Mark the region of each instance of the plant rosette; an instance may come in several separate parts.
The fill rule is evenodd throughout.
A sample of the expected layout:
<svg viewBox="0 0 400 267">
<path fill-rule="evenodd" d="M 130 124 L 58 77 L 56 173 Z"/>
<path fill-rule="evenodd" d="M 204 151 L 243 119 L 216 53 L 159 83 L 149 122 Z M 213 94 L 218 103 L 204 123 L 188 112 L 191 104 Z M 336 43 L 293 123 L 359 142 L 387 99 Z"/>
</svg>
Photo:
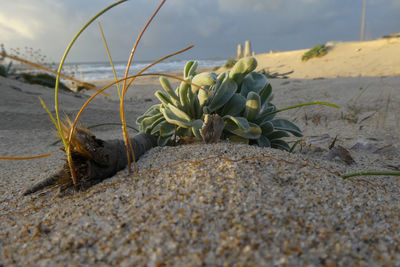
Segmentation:
<svg viewBox="0 0 400 267">
<path fill-rule="evenodd" d="M 293 123 L 288 120 L 274 117 L 278 111 L 271 101 L 273 99 L 272 88 L 265 75 L 254 71 L 258 62 L 252 57 L 241 58 L 229 71 L 218 74 L 206 72 L 196 73 L 197 61 L 187 61 L 183 71 L 183 77 L 186 82 L 182 82 L 174 91 L 167 78 L 161 76 L 160 81 L 163 91 L 159 90 L 154 95 L 162 102 L 152 106 L 141 116 L 137 120 L 140 131 L 157 137 L 158 146 L 170 145 L 178 137 L 190 137 L 200 140 L 204 139 L 203 131 L 209 115 L 217 114 L 223 120 L 223 129 L 219 139 L 235 141 L 263 147 L 270 147 L 290 150 L 289 145 L 282 138 L 287 137 L 291 134 L 298 137 L 302 136 L 301 130 Z"/>
</svg>

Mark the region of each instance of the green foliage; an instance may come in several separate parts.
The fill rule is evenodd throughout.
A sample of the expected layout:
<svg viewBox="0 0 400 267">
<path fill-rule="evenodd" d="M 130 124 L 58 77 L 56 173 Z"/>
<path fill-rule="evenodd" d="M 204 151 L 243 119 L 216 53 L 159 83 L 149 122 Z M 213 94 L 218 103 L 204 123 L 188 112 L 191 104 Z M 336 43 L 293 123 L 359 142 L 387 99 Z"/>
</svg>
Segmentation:
<svg viewBox="0 0 400 267">
<path fill-rule="evenodd" d="M 257 65 L 256 59 L 248 57 L 238 61 L 231 70 L 218 75 L 214 73 L 196 73 L 197 62 L 188 61 L 184 70 L 184 79 L 196 85 L 192 85 L 183 82 L 174 91 L 166 78 L 159 78 L 164 91 L 157 91 L 155 95 L 162 102 L 153 106 L 137 119 L 141 132 L 158 136 L 158 145 L 162 146 L 172 142 L 176 136 L 186 136 L 201 139 L 200 129 L 204 126 L 205 115 L 210 114 L 217 114 L 223 119 L 225 126 L 221 138 L 253 144 L 264 147 L 271 147 L 289 150 L 289 145 L 280 138 L 291 135 L 302 136 L 301 130 L 294 124 L 287 119 L 275 119 L 276 107 L 271 103 L 272 97 L 272 88 L 265 75 L 253 71 Z M 201 86 L 210 91 L 210 93 L 195 86 Z"/>
<path fill-rule="evenodd" d="M 228 59 L 224 66 L 227 68 L 232 68 L 237 62 L 238 61 L 234 58 L 230 58 L 229 61 Z"/>
<path fill-rule="evenodd" d="M 314 57 L 321 57 L 327 54 L 328 50 L 326 46 L 322 44 L 318 44 L 308 51 L 302 56 L 302 60 L 305 61 L 306 61 Z"/>
<path fill-rule="evenodd" d="M 0 64 L 0 76 L 7 77 L 8 77 L 8 75 L 12 72 L 11 70 L 12 66 L 12 62 L 10 62 L 7 66 L 7 67 L 3 65 Z"/>
<path fill-rule="evenodd" d="M 45 86 L 54 88 L 56 81 L 56 77 L 52 75 L 44 73 L 35 74 L 23 73 L 18 75 L 23 78 L 25 81 L 26 82 L 30 84 L 37 84 Z M 61 83 L 60 82 L 60 87 L 61 89 L 70 91 L 70 90 L 65 84 Z"/>
</svg>

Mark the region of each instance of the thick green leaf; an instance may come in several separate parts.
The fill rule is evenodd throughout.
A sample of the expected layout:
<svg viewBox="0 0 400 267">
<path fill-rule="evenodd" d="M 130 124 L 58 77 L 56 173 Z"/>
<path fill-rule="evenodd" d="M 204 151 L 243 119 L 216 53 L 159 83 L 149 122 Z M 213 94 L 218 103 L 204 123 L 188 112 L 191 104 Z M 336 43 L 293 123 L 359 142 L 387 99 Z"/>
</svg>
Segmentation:
<svg viewBox="0 0 400 267">
<path fill-rule="evenodd" d="M 210 103 L 208 106 L 209 110 L 212 112 L 218 109 L 226 104 L 235 93 L 237 89 L 237 85 L 233 80 L 229 79 L 225 79 L 221 84 L 220 86 L 215 88 L 214 94 Z"/>
<path fill-rule="evenodd" d="M 262 124 L 265 120 L 266 121 L 272 120 L 275 116 L 275 114 L 273 113 L 276 109 L 276 107 L 272 104 L 270 102 L 269 106 L 263 108 L 256 118 L 256 123 Z"/>
<path fill-rule="evenodd" d="M 303 135 L 300 129 L 293 123 L 285 119 L 276 119 L 271 121 L 275 129 L 279 130 L 283 130 L 289 132 L 298 137 L 304 136 Z"/>
<path fill-rule="evenodd" d="M 153 124 L 151 124 L 148 130 L 148 131 L 145 132 L 151 134 L 151 133 L 153 130 L 155 128 L 163 122 L 166 122 L 165 118 L 163 116 L 161 117 L 155 121 L 154 120 Z"/>
<path fill-rule="evenodd" d="M 143 121 L 142 120 L 150 116 L 153 116 L 161 112 L 160 111 L 161 104 L 157 104 L 152 106 L 143 114 L 143 115 L 137 118 L 136 123 L 139 124 Z"/>
<path fill-rule="evenodd" d="M 229 78 L 234 80 L 240 86 L 245 76 L 252 71 L 257 67 L 257 61 L 252 57 L 247 57 L 239 60 L 232 68 L 229 74 Z"/>
<path fill-rule="evenodd" d="M 191 104 L 188 95 L 188 91 L 190 90 L 190 86 L 184 83 L 182 83 L 179 90 L 180 94 L 179 93 L 180 102 L 182 109 L 187 113 L 189 113 L 191 108 L 190 105 Z"/>
<path fill-rule="evenodd" d="M 150 133 L 150 134 L 155 135 L 160 135 L 160 133 L 159 132 L 161 127 L 163 123 L 168 123 L 165 119 L 164 117 L 164 121 L 162 121 L 153 127 Z"/>
<path fill-rule="evenodd" d="M 243 80 L 240 91 L 241 95 L 242 95 L 247 98 L 248 93 L 251 92 L 255 92 L 258 94 L 265 88 L 268 83 L 267 78 L 262 74 L 255 72 L 249 72 L 251 73 L 247 74 Z"/>
<path fill-rule="evenodd" d="M 193 126 L 190 120 L 190 118 L 186 113 L 182 111 L 170 104 L 169 104 L 167 108 L 161 108 L 160 110 L 163 114 L 165 118 L 169 123 L 177 125 L 185 128 Z"/>
<path fill-rule="evenodd" d="M 171 124 L 166 121 L 162 123 L 161 122 L 159 134 L 163 137 L 167 137 L 173 135 L 175 131 L 175 125 Z"/>
<path fill-rule="evenodd" d="M 251 139 L 256 139 L 260 138 L 262 131 L 260 127 L 256 124 L 252 123 L 249 123 L 249 127 L 248 131 L 246 131 L 238 126 L 238 125 L 229 121 L 230 122 L 226 123 L 225 130 L 226 130 L 234 134 L 244 138 Z"/>
<path fill-rule="evenodd" d="M 184 71 L 184 77 L 185 79 L 189 77 L 189 76 L 193 76 L 195 75 L 198 63 L 197 61 L 188 61 L 185 66 Z"/>
<path fill-rule="evenodd" d="M 199 139 L 202 139 L 201 132 L 200 134 L 200 130 L 202 127 L 204 122 L 202 120 L 198 119 L 198 120 L 193 121 L 193 125 L 192 130 L 194 136 Z"/>
<path fill-rule="evenodd" d="M 159 146 L 165 146 L 170 140 L 171 137 L 170 136 L 166 137 L 159 136 L 157 140 L 158 147 Z"/>
<path fill-rule="evenodd" d="M 202 116 L 202 109 L 201 109 L 197 95 L 199 93 L 196 93 L 194 97 L 194 102 L 193 104 L 195 112 L 195 118 L 201 118 Z"/>
<path fill-rule="evenodd" d="M 155 94 L 155 95 L 165 107 L 169 105 L 167 104 L 172 104 L 172 102 L 168 96 L 166 95 L 161 91 L 157 90 Z"/>
<path fill-rule="evenodd" d="M 200 109 L 202 110 L 203 107 L 207 101 L 210 97 L 210 96 L 207 92 L 203 90 L 199 90 L 197 96 L 197 97 L 199 101 Z"/>
<path fill-rule="evenodd" d="M 179 136 L 193 137 L 192 128 L 193 127 L 178 127 L 176 130 L 176 135 Z"/>
<path fill-rule="evenodd" d="M 189 89 L 187 93 L 188 98 L 189 102 L 189 109 L 187 113 L 189 114 L 191 118 L 194 118 L 196 113 L 195 108 L 194 102 L 195 98 L 195 94 Z"/>
<path fill-rule="evenodd" d="M 272 101 L 273 96 L 272 92 L 272 88 L 271 84 L 268 83 L 262 90 L 260 93 L 261 102 L 261 106 L 263 106 L 269 102 Z"/>
<path fill-rule="evenodd" d="M 204 73 L 197 74 L 197 75 L 193 77 L 192 82 L 193 83 L 200 86 L 210 86 L 215 84 L 217 80 L 217 77 L 215 73 L 203 72 Z M 199 87 L 197 87 L 192 85 L 191 88 L 192 92 L 195 93 L 199 90 Z"/>
<path fill-rule="evenodd" d="M 140 131 L 142 131 L 146 133 L 150 133 L 152 128 L 152 126 L 154 123 L 159 122 L 163 119 L 163 116 L 160 112 L 159 114 L 143 119 L 140 125 Z"/>
<path fill-rule="evenodd" d="M 271 147 L 280 149 L 288 151 L 290 151 L 290 148 L 288 144 L 284 141 L 279 139 L 274 139 L 276 140 L 271 140 Z"/>
<path fill-rule="evenodd" d="M 196 72 L 197 64 L 199 64 L 195 61 L 188 61 L 185 65 L 183 74 L 185 79 L 189 77 L 190 76 L 194 76 L 195 70 Z"/>
<path fill-rule="evenodd" d="M 248 120 L 249 121 L 255 121 L 256 118 L 261 108 L 261 104 L 260 97 L 256 92 L 249 92 L 247 96 L 246 105 L 244 115 Z"/>
<path fill-rule="evenodd" d="M 170 97 L 175 99 L 178 100 L 178 97 L 175 92 L 172 88 L 170 83 L 168 79 L 166 77 L 162 76 L 159 79 L 160 83 L 164 90 L 168 93 Z"/>
<path fill-rule="evenodd" d="M 191 121 L 191 117 L 186 113 L 180 109 L 171 104 L 168 104 L 168 109 L 172 111 L 175 115 L 183 120 L 186 120 L 190 122 Z"/>
<path fill-rule="evenodd" d="M 223 106 L 220 114 L 221 116 L 228 115 L 234 116 L 238 115 L 244 110 L 246 103 L 246 98 L 241 95 L 242 94 L 235 93 L 227 103 Z"/>
<path fill-rule="evenodd" d="M 246 118 L 242 117 L 236 117 L 229 115 L 225 115 L 223 118 L 224 122 L 227 124 L 231 122 L 231 123 L 235 124 L 241 129 L 247 132 L 247 130 L 248 132 L 250 127 L 249 123 Z"/>
<path fill-rule="evenodd" d="M 256 139 L 260 138 L 262 131 L 261 129 L 257 124 L 249 122 L 250 128 L 247 135 L 247 138 L 252 139 Z"/>
<path fill-rule="evenodd" d="M 258 146 L 263 147 L 271 147 L 271 143 L 268 138 L 263 135 L 262 134 L 258 140 L 257 138 L 257 142 Z"/>
<path fill-rule="evenodd" d="M 273 132 L 274 128 L 272 123 L 270 121 L 266 121 L 261 124 L 260 125 L 260 126 L 262 130 L 262 135 L 267 135 Z"/>
<path fill-rule="evenodd" d="M 217 77 L 217 84 L 220 83 L 222 83 L 222 80 L 223 82 L 228 75 L 229 75 L 229 71 L 225 71 L 227 72 L 220 73 Z"/>
<path fill-rule="evenodd" d="M 274 131 L 271 133 L 266 135 L 267 138 L 272 141 L 272 140 L 279 139 L 283 137 L 289 137 L 290 135 L 285 131 Z"/>
</svg>

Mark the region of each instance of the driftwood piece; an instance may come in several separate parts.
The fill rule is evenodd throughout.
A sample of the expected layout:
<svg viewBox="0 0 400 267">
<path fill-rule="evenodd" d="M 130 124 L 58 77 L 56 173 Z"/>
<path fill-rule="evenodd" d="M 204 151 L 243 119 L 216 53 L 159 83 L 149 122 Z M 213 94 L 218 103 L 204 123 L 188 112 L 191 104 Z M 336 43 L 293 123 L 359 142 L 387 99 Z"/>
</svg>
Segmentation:
<svg viewBox="0 0 400 267">
<path fill-rule="evenodd" d="M 344 162 L 348 165 L 351 165 L 356 163 L 352 157 L 349 151 L 343 147 L 339 145 L 338 146 L 331 148 L 326 156 L 327 160 L 332 160 L 336 158 L 338 158 Z"/>
<path fill-rule="evenodd" d="M 205 117 L 204 123 L 200 131 L 202 137 L 205 143 L 210 143 L 217 142 L 220 138 L 223 130 L 225 126 L 225 124 L 222 118 L 217 114 L 206 114 Z"/>
<path fill-rule="evenodd" d="M 24 192 L 24 195 L 28 195 L 43 189 L 48 186 L 59 185 L 63 188 L 74 187 L 78 189 L 84 190 L 112 176 L 121 170 L 125 168 L 128 163 L 125 143 L 121 140 L 109 140 L 105 141 L 97 138 L 88 131 L 78 129 L 73 143 L 72 158 L 78 177 L 78 184 L 73 186 L 69 166 L 66 162 L 62 169 L 52 176 L 41 181 L 31 187 Z M 136 161 L 146 152 L 157 144 L 156 138 L 151 135 L 141 133 L 131 138 L 132 144 Z M 131 160 L 133 158 L 131 154 Z"/>
</svg>

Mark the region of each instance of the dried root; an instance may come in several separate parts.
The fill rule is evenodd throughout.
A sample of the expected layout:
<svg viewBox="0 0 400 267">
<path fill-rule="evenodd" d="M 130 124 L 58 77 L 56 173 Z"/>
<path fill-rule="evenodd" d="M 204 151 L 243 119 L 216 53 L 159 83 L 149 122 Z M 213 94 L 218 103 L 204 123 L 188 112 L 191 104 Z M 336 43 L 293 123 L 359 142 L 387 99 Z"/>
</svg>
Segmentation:
<svg viewBox="0 0 400 267">
<path fill-rule="evenodd" d="M 68 163 L 65 163 L 62 169 L 55 174 L 34 185 L 24 192 L 24 195 L 32 194 L 49 186 L 58 186 L 63 189 L 74 188 L 77 190 L 84 190 L 112 176 L 124 168 L 128 165 L 125 145 L 122 140 L 109 140 L 105 141 L 97 138 L 88 130 L 82 127 L 77 127 L 72 136 L 71 145 L 71 149 L 73 164 L 78 177 L 78 183 L 75 185 L 73 184 Z M 156 145 L 156 138 L 147 134 L 139 134 L 131 139 L 136 160 L 148 150 Z M 63 124 L 63 131 L 68 134 L 71 123 L 67 120 L 68 126 Z"/>
</svg>

